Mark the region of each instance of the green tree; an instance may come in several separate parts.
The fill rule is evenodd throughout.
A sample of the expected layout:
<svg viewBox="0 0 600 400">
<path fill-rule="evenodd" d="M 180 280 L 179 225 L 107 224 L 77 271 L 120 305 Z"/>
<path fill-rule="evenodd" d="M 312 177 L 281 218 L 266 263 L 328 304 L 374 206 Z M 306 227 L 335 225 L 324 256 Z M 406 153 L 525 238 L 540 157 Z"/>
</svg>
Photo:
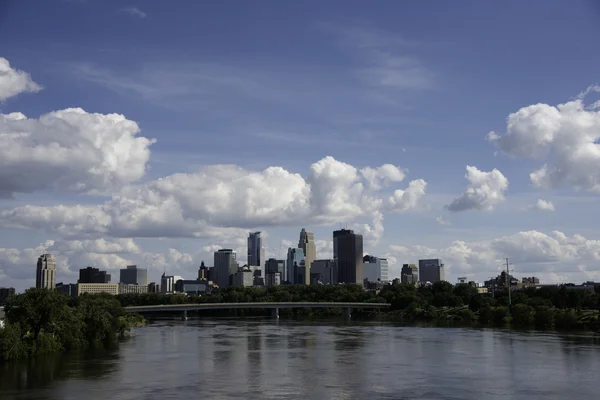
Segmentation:
<svg viewBox="0 0 600 400">
<path fill-rule="evenodd" d="M 514 305 L 511 309 L 510 312 L 512 318 L 512 322 L 516 325 L 524 326 L 528 326 L 533 324 L 535 320 L 535 312 L 534 308 L 522 303 Z"/>
</svg>

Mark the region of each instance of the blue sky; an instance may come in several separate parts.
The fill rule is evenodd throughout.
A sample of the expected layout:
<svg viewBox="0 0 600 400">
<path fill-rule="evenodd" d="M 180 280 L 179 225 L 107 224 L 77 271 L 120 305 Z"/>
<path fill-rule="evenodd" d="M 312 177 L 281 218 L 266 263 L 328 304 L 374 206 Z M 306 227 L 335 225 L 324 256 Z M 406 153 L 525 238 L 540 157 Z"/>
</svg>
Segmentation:
<svg viewBox="0 0 600 400">
<path fill-rule="evenodd" d="M 0 198 L 0 246 L 6 259 L 0 266 L 0 279 L 23 289 L 32 283 L 31 257 L 45 240 L 57 242 L 42 249 L 63 255 L 62 273 L 67 281 L 85 262 L 116 270 L 124 260 L 148 265 L 156 276 L 164 267 L 192 275 L 203 258 L 211 263 L 210 252 L 202 249 L 210 245 L 237 246 L 242 259 L 246 253 L 239 233 L 213 233 L 220 228 L 261 229 L 267 232 L 268 252 L 277 257 L 290 241 L 295 242 L 302 226 L 314 230 L 326 256 L 333 227 L 372 224 L 372 214 L 381 208 L 385 230 L 369 240 L 367 252 L 397 260 L 396 268 L 425 255 L 446 258 L 451 280 L 465 274 L 482 281 L 496 272 L 499 258 L 514 257 L 516 274 L 533 272 L 550 281 L 593 279 L 597 275 L 600 252 L 595 250 L 598 191 L 581 176 L 599 179 L 596 158 L 590 158 L 593 168 L 581 173 L 588 164 L 571 160 L 555 162 L 564 175 L 536 188 L 529 174 L 553 159 L 565 142 L 559 140 L 543 159 L 525 156 L 507 141 L 491 143 L 486 137 L 491 130 L 502 136 L 507 130 L 507 116 L 536 103 L 554 106 L 575 100 L 578 94 L 598 82 L 599 56 L 595 51 L 600 8 L 590 1 L 458 2 L 417 1 L 368 3 L 359 1 L 301 2 L 196 1 L 10 1 L 0 11 L 1 52 L 14 70 L 26 72 L 43 90 L 11 96 L 0 104 L 0 113 L 21 112 L 33 120 L 53 111 L 79 107 L 88 113 L 121 114 L 140 125 L 140 136 L 156 139 L 145 167 L 146 174 L 91 191 L 59 190 L 67 179 L 39 190 L 15 190 L 10 198 Z M 165 237 L 144 233 L 142 227 L 128 236 L 122 229 L 64 234 L 42 208 L 24 222 L 21 206 L 98 205 L 123 195 L 128 186 L 149 185 L 175 173 L 195 173 L 211 165 L 234 164 L 246 171 L 259 172 L 273 165 L 307 178 L 313 164 L 327 156 L 360 169 L 391 164 L 405 171 L 407 177 L 376 191 L 385 203 L 395 189 L 405 190 L 410 181 L 421 179 L 427 182 L 426 193 L 413 204 L 393 209 L 360 200 L 355 211 L 341 215 L 324 206 L 321 217 L 278 218 L 275 213 L 257 221 L 247 213 L 226 223 L 207 206 L 193 231 L 214 232 L 195 239 L 165 227 Z M 467 164 L 487 173 L 497 168 L 507 185 L 488 175 L 468 208 L 454 213 L 444 207 L 463 195 L 469 183 L 465 177 Z M 100 240 L 113 241 L 132 240 L 140 251 L 112 253 L 83 245 L 61 254 L 59 243 Z M 255 216 L 274 204 L 254 204 L 244 203 Z M 532 207 L 539 198 L 552 203 L 554 211 Z M 522 137 L 535 137 L 533 125 L 523 125 Z M 220 201 L 198 190 L 197 202 Z M 567 137 L 586 136 L 576 129 L 565 128 Z M 261 196 L 280 196 L 276 184 Z M 562 231 L 571 241 L 558 240 L 551 232 Z M 593 104 L 597 91 L 592 89 L 584 104 Z M 174 248 L 182 257 L 162 259 Z M 574 118 L 590 116 L 593 109 L 576 114 Z M 223 184 L 232 184 L 227 173 Z M 286 206 L 286 216 L 295 209 Z"/>
</svg>

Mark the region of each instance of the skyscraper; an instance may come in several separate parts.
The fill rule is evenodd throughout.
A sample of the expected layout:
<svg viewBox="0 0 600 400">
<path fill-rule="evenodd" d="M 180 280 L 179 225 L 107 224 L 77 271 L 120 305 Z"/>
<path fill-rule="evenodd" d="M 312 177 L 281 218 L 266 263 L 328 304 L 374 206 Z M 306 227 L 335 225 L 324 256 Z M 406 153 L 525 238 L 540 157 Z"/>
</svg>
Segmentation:
<svg viewBox="0 0 600 400">
<path fill-rule="evenodd" d="M 264 267 L 265 259 L 265 252 L 262 243 L 261 232 L 250 232 L 248 238 L 248 254 L 247 252 L 248 261 L 247 262 L 249 266 L 255 266 Z"/>
<path fill-rule="evenodd" d="M 363 286 L 363 236 L 355 234 L 353 230 L 342 229 L 333 232 L 334 247 L 334 258 L 337 262 L 338 272 L 338 281 L 341 283 L 355 283 Z"/>
<path fill-rule="evenodd" d="M 43 254 L 38 258 L 36 274 L 36 288 L 51 289 L 55 289 L 56 273 L 56 260 L 53 255 L 49 254 Z"/>
<path fill-rule="evenodd" d="M 97 268 L 87 267 L 79 270 L 79 278 L 78 283 L 110 283 L 111 275 L 105 271 L 101 271 Z"/>
<path fill-rule="evenodd" d="M 310 284 L 310 270 L 312 262 L 316 259 L 316 250 L 314 238 L 314 233 L 307 231 L 304 228 L 301 230 L 298 248 L 300 248 L 303 250 L 305 259 L 305 279 L 304 284 Z"/>
<path fill-rule="evenodd" d="M 403 264 L 401 271 L 401 282 L 404 283 L 416 283 L 419 281 L 419 277 L 418 268 L 415 264 Z"/>
<path fill-rule="evenodd" d="M 386 282 L 388 281 L 388 263 L 387 259 L 367 255 L 363 257 L 363 278 L 371 282 L 375 282 L 379 281 Z"/>
<path fill-rule="evenodd" d="M 445 280 L 444 265 L 440 259 L 425 259 L 423 260 L 419 260 L 419 281 L 424 282 L 430 282 L 432 283 Z"/>
<path fill-rule="evenodd" d="M 239 266 L 236 260 L 236 253 L 231 249 L 220 249 L 214 253 L 214 282 L 218 285 L 220 289 L 226 288 L 230 286 L 230 276 L 237 272 Z"/>
<path fill-rule="evenodd" d="M 119 283 L 123 284 L 136 285 L 140 285 L 147 286 L 149 282 L 148 283 L 147 269 L 143 268 L 139 268 L 135 265 L 130 265 L 123 269 L 120 270 L 120 278 Z"/>
<path fill-rule="evenodd" d="M 298 268 L 302 265 L 305 258 L 303 249 L 299 248 L 288 248 L 286 267 L 287 271 L 287 276 L 282 279 L 288 281 L 293 284 L 299 284 L 298 279 Z"/>
</svg>

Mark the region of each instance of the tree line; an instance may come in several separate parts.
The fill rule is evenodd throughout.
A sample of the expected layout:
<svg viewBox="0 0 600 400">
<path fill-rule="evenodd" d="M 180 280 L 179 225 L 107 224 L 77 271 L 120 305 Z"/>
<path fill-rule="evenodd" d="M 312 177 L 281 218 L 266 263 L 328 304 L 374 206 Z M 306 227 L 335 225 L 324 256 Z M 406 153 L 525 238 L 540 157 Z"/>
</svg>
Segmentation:
<svg viewBox="0 0 600 400">
<path fill-rule="evenodd" d="M 13 360 L 43 354 L 67 351 L 93 346 L 108 346 L 114 344 L 129 331 L 132 326 L 144 322 L 142 317 L 135 315 L 128 315 L 116 297 L 106 294 L 85 295 L 77 297 L 69 297 L 55 290 L 39 289 L 29 289 L 25 293 L 9 297 L 5 306 L 6 318 L 4 328 L 0 329 L 0 360 Z"/>
</svg>

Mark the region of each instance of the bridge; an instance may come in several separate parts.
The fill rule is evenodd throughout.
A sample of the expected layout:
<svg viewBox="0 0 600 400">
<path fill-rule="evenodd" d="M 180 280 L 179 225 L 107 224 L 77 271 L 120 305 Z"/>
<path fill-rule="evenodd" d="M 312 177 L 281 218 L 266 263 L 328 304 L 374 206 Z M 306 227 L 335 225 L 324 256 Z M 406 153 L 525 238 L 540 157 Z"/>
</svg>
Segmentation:
<svg viewBox="0 0 600 400">
<path fill-rule="evenodd" d="M 279 309 L 290 309 L 294 308 L 298 309 L 327 308 L 340 308 L 344 310 L 344 317 L 350 319 L 352 309 L 387 309 L 391 304 L 383 303 L 336 302 L 248 302 L 246 303 L 212 303 L 190 304 L 149 305 L 141 306 L 133 306 L 125 307 L 125 310 L 130 313 L 141 313 L 139 314 L 158 312 L 183 312 L 183 320 L 187 320 L 187 311 L 208 310 L 239 309 L 271 309 L 273 318 L 279 318 Z"/>
</svg>

